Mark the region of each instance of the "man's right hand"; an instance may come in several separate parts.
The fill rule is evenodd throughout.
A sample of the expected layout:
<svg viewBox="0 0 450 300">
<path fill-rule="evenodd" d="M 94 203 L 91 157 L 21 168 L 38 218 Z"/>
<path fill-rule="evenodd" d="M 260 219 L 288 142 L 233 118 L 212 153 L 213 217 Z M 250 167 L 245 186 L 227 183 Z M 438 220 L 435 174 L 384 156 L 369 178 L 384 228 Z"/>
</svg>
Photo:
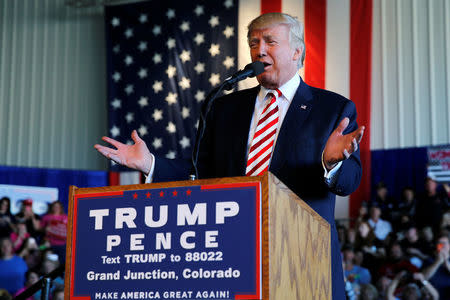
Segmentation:
<svg viewBox="0 0 450 300">
<path fill-rule="evenodd" d="M 131 145 L 124 144 L 113 139 L 108 137 L 102 137 L 102 140 L 110 144 L 117 149 L 112 148 L 103 146 L 98 144 L 94 145 L 94 148 L 106 157 L 112 160 L 117 163 L 125 166 L 142 172 L 147 175 L 149 174 L 153 163 L 153 157 L 150 152 L 144 141 L 139 137 L 137 131 L 133 130 L 131 137 L 135 144 Z"/>
</svg>

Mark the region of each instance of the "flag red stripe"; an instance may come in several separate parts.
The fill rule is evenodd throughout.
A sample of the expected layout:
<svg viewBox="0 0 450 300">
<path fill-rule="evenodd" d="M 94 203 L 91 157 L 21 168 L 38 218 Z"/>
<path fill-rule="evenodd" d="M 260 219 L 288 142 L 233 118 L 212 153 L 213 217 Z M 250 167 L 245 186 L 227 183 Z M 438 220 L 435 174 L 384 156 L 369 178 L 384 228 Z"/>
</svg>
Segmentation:
<svg viewBox="0 0 450 300">
<path fill-rule="evenodd" d="M 119 172 L 114 172 L 110 171 L 109 174 L 109 185 L 111 186 L 120 185 L 120 176 Z"/>
<path fill-rule="evenodd" d="M 325 74 L 326 52 L 326 0 L 305 0 L 305 8 L 304 12 L 305 26 L 305 34 L 306 54 L 304 71 L 305 69 L 305 82 L 309 85 L 324 89 L 325 87 Z"/>
<path fill-rule="evenodd" d="M 282 7 L 282 0 L 261 0 L 261 14 L 272 12 L 283 12 L 281 11 Z"/>
<path fill-rule="evenodd" d="M 350 27 L 350 97 L 356 105 L 358 116 L 357 123 L 366 127 L 363 139 L 360 145 L 361 159 L 363 167 L 363 176 L 359 188 L 351 195 L 350 204 L 350 217 L 356 217 L 362 201 L 368 200 L 370 196 L 371 164 L 370 146 L 371 82 L 372 16 L 372 0 L 351 0 L 350 15 L 351 20 Z"/>
</svg>

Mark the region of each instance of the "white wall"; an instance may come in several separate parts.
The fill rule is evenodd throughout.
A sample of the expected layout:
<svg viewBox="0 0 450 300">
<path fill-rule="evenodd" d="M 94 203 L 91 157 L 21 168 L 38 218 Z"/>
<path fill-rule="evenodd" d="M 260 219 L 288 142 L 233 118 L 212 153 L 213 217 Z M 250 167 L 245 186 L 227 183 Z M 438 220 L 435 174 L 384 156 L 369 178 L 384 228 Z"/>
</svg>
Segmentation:
<svg viewBox="0 0 450 300">
<path fill-rule="evenodd" d="M 0 0 L 0 165 L 82 169 L 106 169 L 107 162 L 99 156 L 92 147 L 107 131 L 105 48 L 103 14 L 101 8 L 78 9 L 65 7 L 63 0 L 22 0 L 18 1 Z"/>
<path fill-rule="evenodd" d="M 371 144 L 371 149 L 384 149 L 446 144 L 450 143 L 450 0 L 374 0 L 373 31 L 373 58 Z"/>
</svg>

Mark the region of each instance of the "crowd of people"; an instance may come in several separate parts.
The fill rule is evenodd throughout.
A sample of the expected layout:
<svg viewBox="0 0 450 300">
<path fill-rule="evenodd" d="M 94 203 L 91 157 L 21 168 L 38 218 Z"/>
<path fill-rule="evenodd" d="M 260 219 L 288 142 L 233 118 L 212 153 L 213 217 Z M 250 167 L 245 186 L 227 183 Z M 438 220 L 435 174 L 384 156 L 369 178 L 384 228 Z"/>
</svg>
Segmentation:
<svg viewBox="0 0 450 300">
<path fill-rule="evenodd" d="M 384 183 L 377 184 L 375 198 L 361 205 L 358 217 L 348 224 L 338 223 L 338 231 L 343 260 L 347 299 L 450 299 L 450 187 L 446 185 L 439 186 L 433 179 L 427 178 L 425 182 L 425 194 L 416 196 L 413 188 L 404 187 L 401 199 L 391 198 Z M 10 299 L 38 281 L 41 276 L 49 273 L 65 262 L 66 229 L 67 219 L 62 203 L 58 201 L 51 203 L 46 214 L 41 217 L 33 212 L 31 199 L 22 200 L 20 212 L 13 216 L 10 211 L 10 200 L 5 197 L 0 200 L 0 299 Z M 60 277 L 53 281 L 53 299 L 64 299 L 64 279 Z M 34 299 L 40 299 L 40 293 L 36 293 Z"/>
<path fill-rule="evenodd" d="M 349 224 L 338 223 L 338 230 L 342 253 L 347 299 L 377 299 L 450 299 L 450 204 L 449 200 L 450 188 L 447 184 L 439 185 L 431 178 L 426 178 L 425 183 L 425 193 L 417 196 L 413 188 L 407 186 L 403 189 L 401 199 L 396 199 L 390 196 L 386 187 L 382 182 L 377 185 L 375 198 L 361 205 L 357 219 Z"/>
<path fill-rule="evenodd" d="M 42 216 L 35 214 L 32 209 L 33 203 L 32 199 L 26 199 L 22 201 L 19 213 L 11 215 L 11 200 L 4 196 L 0 201 L 0 299 L 11 299 L 38 281 L 41 276 L 49 274 L 65 262 L 65 257 L 67 222 L 68 218 L 60 201 L 56 201 L 49 204 L 48 212 Z M 62 277 L 57 277 L 52 283 L 52 300 L 64 299 L 64 282 Z M 39 292 L 28 299 L 40 299 L 40 292 Z"/>
</svg>

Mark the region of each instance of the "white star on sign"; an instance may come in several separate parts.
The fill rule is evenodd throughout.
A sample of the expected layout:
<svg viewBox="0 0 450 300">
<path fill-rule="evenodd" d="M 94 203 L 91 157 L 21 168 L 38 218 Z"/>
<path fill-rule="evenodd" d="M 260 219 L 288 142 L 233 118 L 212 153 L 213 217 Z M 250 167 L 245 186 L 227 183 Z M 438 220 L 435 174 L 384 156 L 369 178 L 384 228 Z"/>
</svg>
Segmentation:
<svg viewBox="0 0 450 300">
<path fill-rule="evenodd" d="M 143 125 L 142 124 L 138 130 L 139 134 L 141 137 L 147 134 L 148 133 L 147 128 L 147 127 Z"/>
<path fill-rule="evenodd" d="M 190 61 L 191 57 L 190 59 L 190 51 L 185 50 L 184 49 L 180 55 L 180 58 L 184 64 L 186 61 Z"/>
<path fill-rule="evenodd" d="M 204 100 L 205 98 L 205 92 L 201 90 L 197 90 L 196 94 L 194 95 L 196 96 L 194 96 L 198 103 L 199 102 L 200 102 Z"/>
<path fill-rule="evenodd" d="M 115 125 L 111 128 L 110 132 L 113 138 L 114 137 L 118 137 L 116 136 L 120 135 L 120 129 Z"/>
<path fill-rule="evenodd" d="M 175 17 L 175 10 L 173 9 L 169 9 L 166 14 L 166 15 L 169 20 Z"/>
<path fill-rule="evenodd" d="M 121 108 L 121 100 L 116 98 L 111 102 L 111 104 L 114 110 L 115 109 Z"/>
<path fill-rule="evenodd" d="M 177 94 L 175 93 L 169 92 L 166 98 L 165 97 L 165 101 L 167 101 L 169 105 L 171 105 L 177 103 Z"/>
<path fill-rule="evenodd" d="M 190 139 L 185 136 L 183 136 L 183 137 L 179 142 L 182 148 L 184 149 L 190 146 Z"/>
<path fill-rule="evenodd" d="M 161 32 L 161 26 L 159 25 L 155 25 L 152 30 L 152 33 L 156 36 L 160 34 Z"/>
<path fill-rule="evenodd" d="M 200 62 L 198 62 L 194 68 L 194 70 L 195 70 L 197 74 L 199 74 L 205 71 L 205 64 Z"/>
<path fill-rule="evenodd" d="M 133 57 L 129 55 L 127 55 L 124 60 L 125 64 L 128 66 L 133 63 Z"/>
<path fill-rule="evenodd" d="M 155 53 L 152 59 L 155 65 L 156 64 L 161 63 L 162 61 L 161 54 L 157 53 Z"/>
<path fill-rule="evenodd" d="M 146 23 L 148 19 L 148 18 L 146 14 L 141 14 L 139 18 L 140 23 Z"/>
<path fill-rule="evenodd" d="M 210 84 L 213 86 L 217 85 L 218 83 L 219 85 L 220 79 L 220 75 L 217 73 L 212 73 L 209 79 Z"/>
<path fill-rule="evenodd" d="M 227 39 L 231 37 L 232 36 L 234 36 L 234 28 L 229 26 L 226 26 L 226 28 L 223 32 L 223 33 L 226 37 Z"/>
<path fill-rule="evenodd" d="M 115 82 L 118 82 L 121 78 L 121 74 L 119 72 L 115 72 L 112 77 Z"/>
<path fill-rule="evenodd" d="M 130 84 L 126 86 L 125 91 L 127 94 L 128 95 L 129 95 L 134 92 L 134 86 L 131 84 Z"/>
<path fill-rule="evenodd" d="M 181 114 L 183 119 L 185 119 L 189 117 L 190 115 L 190 110 L 189 108 L 184 106 L 182 109 L 182 110 Z"/>
<path fill-rule="evenodd" d="M 154 138 L 154 139 L 152 143 L 152 147 L 153 145 L 154 149 L 158 149 L 162 147 L 162 139 L 160 138 Z"/>
<path fill-rule="evenodd" d="M 219 25 L 219 17 L 217 16 L 211 16 L 210 20 L 208 21 L 211 27 L 213 28 L 218 25 Z"/>
<path fill-rule="evenodd" d="M 141 52 L 146 50 L 147 48 L 147 42 L 141 41 L 139 44 L 138 48 Z"/>
<path fill-rule="evenodd" d="M 190 23 L 188 21 L 184 21 L 180 26 L 180 29 L 184 32 L 185 32 L 190 30 Z"/>
<path fill-rule="evenodd" d="M 142 96 L 138 102 L 138 104 L 142 107 L 140 108 L 147 106 L 148 104 L 148 99 L 149 98 L 145 97 Z"/>
<path fill-rule="evenodd" d="M 156 122 L 163 119 L 163 110 L 155 109 L 152 115 L 153 118 L 155 122 Z"/>
<path fill-rule="evenodd" d="M 114 17 L 111 22 L 112 26 L 115 27 L 119 26 L 120 24 L 120 19 L 116 17 Z"/>
<path fill-rule="evenodd" d="M 163 83 L 162 81 L 158 81 L 156 80 L 152 86 L 153 89 L 155 93 L 156 94 L 161 91 L 163 90 Z"/>
<path fill-rule="evenodd" d="M 190 88 L 190 79 L 187 78 L 183 76 L 181 80 L 180 82 L 179 80 L 179 86 L 184 90 L 188 88 Z"/>
<path fill-rule="evenodd" d="M 220 54 L 220 45 L 218 44 L 211 44 L 211 46 L 209 50 L 208 50 L 212 57 L 214 57 L 216 55 Z"/>
<path fill-rule="evenodd" d="M 176 127 L 174 123 L 170 122 L 169 122 L 166 128 L 166 130 L 170 133 L 175 133 L 176 131 Z"/>
<path fill-rule="evenodd" d="M 173 48 L 175 48 L 176 43 L 175 39 L 171 38 L 169 38 L 166 44 L 169 50 Z"/>
<path fill-rule="evenodd" d="M 130 122 L 134 121 L 134 113 L 130 112 L 128 112 L 125 117 L 125 118 L 127 122 L 128 123 L 132 123 Z"/>
<path fill-rule="evenodd" d="M 233 1 L 231 0 L 227 0 L 224 2 L 224 6 L 228 9 L 232 7 L 233 5 Z"/>
<path fill-rule="evenodd" d="M 176 71 L 176 67 L 175 67 L 171 65 L 169 65 L 166 71 L 167 74 L 169 78 L 171 78 L 175 75 Z"/>
<path fill-rule="evenodd" d="M 113 52 L 117 54 L 118 53 L 120 52 L 120 45 L 117 45 L 113 47 Z"/>
<path fill-rule="evenodd" d="M 126 38 L 131 38 L 133 35 L 133 30 L 129 28 L 125 31 L 125 34 Z"/>
<path fill-rule="evenodd" d="M 227 70 L 235 65 L 234 62 L 234 58 L 232 57 L 226 56 L 226 58 L 223 63 L 223 64 L 226 68 Z"/>
<path fill-rule="evenodd" d="M 147 69 L 141 68 L 138 73 L 138 76 L 142 79 L 146 77 L 147 77 L 148 73 L 147 75 Z"/>
<path fill-rule="evenodd" d="M 166 155 L 165 157 L 168 159 L 174 159 L 176 158 L 176 154 L 175 151 L 169 151 Z"/>
<path fill-rule="evenodd" d="M 204 10 L 203 6 L 199 5 L 198 4 L 194 10 L 194 14 L 195 13 L 197 17 L 203 14 L 204 12 Z"/>
<path fill-rule="evenodd" d="M 195 43 L 198 45 L 202 44 L 205 41 L 204 34 L 197 33 L 194 39 Z"/>
</svg>

